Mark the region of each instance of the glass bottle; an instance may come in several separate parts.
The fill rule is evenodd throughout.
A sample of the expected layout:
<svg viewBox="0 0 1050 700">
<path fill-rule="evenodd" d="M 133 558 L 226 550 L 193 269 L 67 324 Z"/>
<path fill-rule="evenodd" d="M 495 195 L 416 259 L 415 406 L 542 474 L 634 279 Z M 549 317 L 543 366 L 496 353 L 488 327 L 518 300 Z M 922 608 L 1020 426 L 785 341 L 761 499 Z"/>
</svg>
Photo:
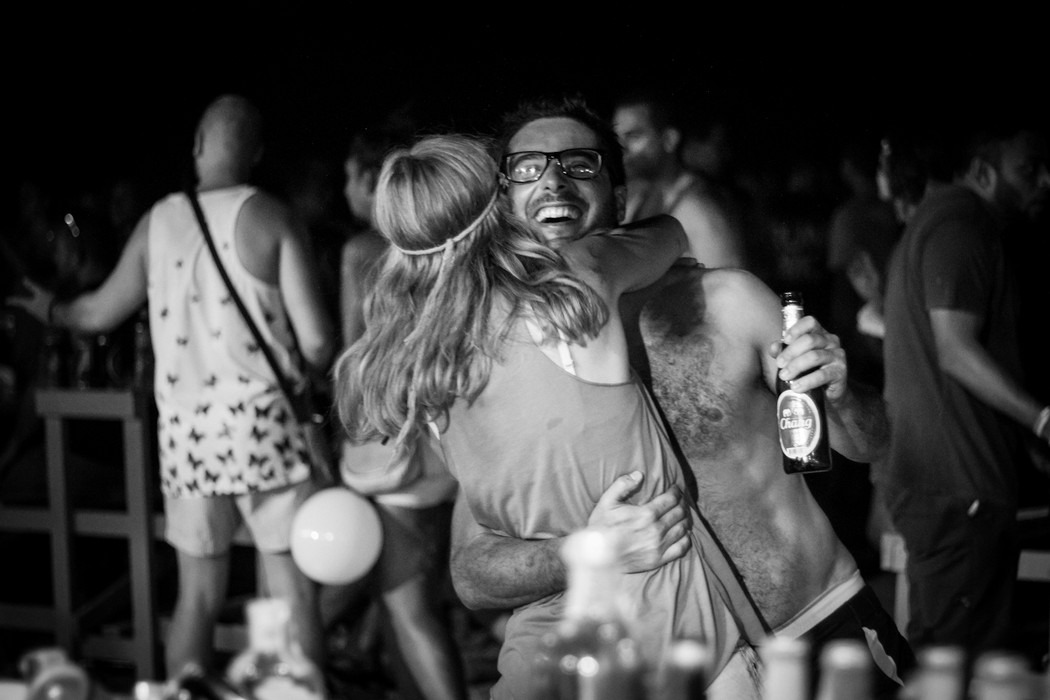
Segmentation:
<svg viewBox="0 0 1050 700">
<path fill-rule="evenodd" d="M 682 638 L 674 641 L 669 647 L 659 671 L 659 686 L 651 692 L 650 697 L 660 698 L 668 700 L 705 700 L 707 681 L 712 662 L 712 653 L 709 646 L 699 639 Z"/>
<path fill-rule="evenodd" d="M 72 338 L 73 344 L 73 371 L 72 384 L 74 388 L 84 390 L 94 387 L 95 349 L 96 345 L 94 336 L 78 334 L 74 334 Z"/>
<path fill-rule="evenodd" d="M 937 645 L 922 649 L 917 653 L 918 667 L 914 681 L 908 685 L 913 687 L 915 695 L 919 700 L 963 700 L 966 696 L 966 679 L 965 652 L 961 647 Z"/>
<path fill-rule="evenodd" d="M 1030 691 L 1035 691 L 1033 678 L 1026 661 L 1020 654 L 1004 651 L 990 651 L 982 654 L 977 659 L 974 666 L 970 689 L 970 697 L 974 700 L 1027 700 L 1035 696 Z"/>
<path fill-rule="evenodd" d="M 2 317 L 0 317 L 0 415 L 7 417 L 8 412 L 13 410 L 17 395 L 19 383 L 16 370 L 17 364 L 15 351 L 17 340 L 17 325 L 14 312 L 9 309 L 2 309 Z"/>
<path fill-rule="evenodd" d="M 327 696 L 323 676 L 317 665 L 306 656 L 291 635 L 291 615 L 288 601 L 278 598 L 256 598 L 247 603 L 248 647 L 230 662 L 226 674 L 229 683 L 242 695 L 253 700 L 325 700 Z"/>
<path fill-rule="evenodd" d="M 42 354 L 38 368 L 38 374 L 37 381 L 39 386 L 43 388 L 56 388 L 65 386 L 67 376 L 65 369 L 67 362 L 67 356 L 63 342 L 64 338 L 63 331 L 55 326 L 48 326 L 44 332 Z"/>
<path fill-rule="evenodd" d="M 136 320 L 134 327 L 133 387 L 143 391 L 152 391 L 154 365 L 148 317 L 147 311 L 143 310 Z"/>
<path fill-rule="evenodd" d="M 820 676 L 815 700 L 872 700 L 872 657 L 866 644 L 856 639 L 838 639 L 827 642 L 820 655 Z"/>
<path fill-rule="evenodd" d="M 780 379 L 778 374 L 776 382 L 778 429 L 784 470 L 787 474 L 820 472 L 830 470 L 832 465 L 823 390 L 819 388 L 808 392 L 795 392 L 788 383 Z M 789 291 L 780 294 L 782 309 L 782 337 L 792 325 L 804 316 L 803 300 L 800 292 Z"/>
<path fill-rule="evenodd" d="M 603 530 L 588 528 L 576 532 L 567 537 L 561 553 L 567 567 L 568 582 L 564 615 L 554 632 L 544 637 L 535 676 L 537 685 L 533 690 L 533 697 L 551 700 L 642 700 L 645 696 L 644 670 L 637 644 L 631 636 L 621 600 L 614 539 Z"/>
<path fill-rule="evenodd" d="M 762 700 L 810 700 L 809 644 L 804 639 L 770 636 L 759 646 L 759 653 L 763 663 Z"/>
<path fill-rule="evenodd" d="M 79 665 L 72 662 L 63 648 L 49 647 L 33 650 L 26 653 L 19 659 L 19 670 L 26 684 L 25 700 L 87 700 L 95 694 L 101 699 L 101 689 L 94 686 L 88 675 Z"/>
</svg>

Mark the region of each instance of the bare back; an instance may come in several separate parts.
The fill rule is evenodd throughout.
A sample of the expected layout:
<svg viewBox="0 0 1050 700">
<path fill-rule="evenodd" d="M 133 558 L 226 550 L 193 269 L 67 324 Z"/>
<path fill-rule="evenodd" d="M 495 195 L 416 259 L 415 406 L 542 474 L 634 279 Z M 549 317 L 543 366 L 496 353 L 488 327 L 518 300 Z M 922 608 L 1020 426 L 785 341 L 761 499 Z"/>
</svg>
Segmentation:
<svg viewBox="0 0 1050 700">
<path fill-rule="evenodd" d="M 775 425 L 775 399 L 772 389 L 776 368 L 766 348 L 780 337 L 780 306 L 774 294 L 751 274 L 735 270 L 692 269 L 674 271 L 647 293 L 639 324 L 650 366 L 653 390 L 696 477 L 699 506 L 738 566 L 764 614 L 773 626 L 781 625 L 830 586 L 851 574 L 857 567 L 801 478 L 783 473 Z"/>
</svg>

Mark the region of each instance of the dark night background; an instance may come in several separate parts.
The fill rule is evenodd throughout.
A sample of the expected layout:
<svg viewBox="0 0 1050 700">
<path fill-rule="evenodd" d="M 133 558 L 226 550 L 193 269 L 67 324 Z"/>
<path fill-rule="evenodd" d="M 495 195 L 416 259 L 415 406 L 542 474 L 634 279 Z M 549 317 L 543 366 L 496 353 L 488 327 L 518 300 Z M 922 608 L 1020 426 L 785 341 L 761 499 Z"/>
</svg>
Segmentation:
<svg viewBox="0 0 1050 700">
<path fill-rule="evenodd" d="M 772 166 L 805 153 L 821 155 L 852 134 L 877 135 L 892 124 L 993 110 L 1014 110 L 1046 116 L 1047 61 L 1044 44 L 1024 35 L 1038 25 L 1021 15 L 1009 18 L 1001 32 L 992 17 L 977 17 L 984 43 L 957 29 L 940 28 L 912 39 L 899 28 L 831 19 L 802 31 L 776 25 L 762 32 L 704 16 L 667 32 L 674 22 L 566 20 L 530 8 L 520 20 L 462 22 L 414 20 L 411 28 L 362 15 L 361 5 L 338 11 L 281 11 L 265 21 L 220 20 L 217 11 L 174 10 L 148 18 L 55 15 L 8 26 L 8 114 L 13 117 L 7 154 L 15 179 L 27 177 L 68 190 L 122 174 L 147 179 L 161 190 L 177 185 L 188 160 L 194 124 L 203 106 L 219 92 L 239 91 L 258 99 L 268 118 L 269 150 L 264 166 L 272 175 L 293 157 L 313 152 L 340 160 L 352 130 L 410 102 L 436 127 L 468 131 L 487 128 L 498 114 L 523 95 L 538 91 L 579 90 L 602 109 L 621 86 L 642 79 L 671 93 L 696 114 L 698 123 L 719 117 L 733 130 L 740 157 Z"/>
<path fill-rule="evenodd" d="M 745 168 L 783 173 L 801 159 L 821 160 L 834 177 L 839 145 L 854 138 L 876 139 L 894 129 L 997 115 L 1020 116 L 1043 128 L 1050 124 L 1050 66 L 1043 18 L 987 8 L 942 10 L 944 18 L 920 22 L 917 9 L 855 8 L 850 18 L 839 7 L 812 20 L 792 6 L 792 22 L 746 6 L 742 17 L 730 22 L 711 6 L 682 6 L 662 16 L 657 6 L 597 8 L 592 16 L 569 18 L 567 5 L 485 6 L 472 12 L 499 20 L 428 19 L 407 5 L 390 9 L 402 16 L 379 17 L 376 7 L 347 3 L 334 10 L 267 8 L 260 3 L 240 7 L 171 5 L 102 16 L 98 7 L 75 11 L 39 2 L 5 18 L 2 42 L 6 182 L 0 243 L 16 240 L 19 184 L 33 182 L 65 201 L 124 177 L 139 181 L 154 198 L 183 185 L 189 173 L 193 131 L 202 109 L 218 94 L 237 91 L 257 100 L 267 119 L 268 144 L 260 178 L 278 183 L 301 156 L 321 156 L 340 168 L 352 132 L 405 105 L 416 110 L 428 130 L 486 131 L 521 97 L 540 92 L 578 91 L 606 115 L 620 88 L 642 82 L 665 91 L 693 113 L 698 128 L 717 120 L 730 128 L 734 158 Z M 45 547 L 18 565 L 31 573 L 47 567 Z M 18 658 L 0 633 L 0 676 Z M 84 443 L 112 450 L 119 438 L 85 432 Z M 7 577 L 34 594 L 47 589 L 33 576 Z M 92 493 L 101 492 L 91 470 L 82 470 L 77 484 Z M 0 289 L 14 285 L 13 267 L 0 267 Z M 646 22 L 608 19 L 619 14 L 660 17 Z M 111 572 L 93 564 L 84 569 L 104 579 Z M 1045 650 L 1045 628 L 1040 621 L 1036 643 Z M 44 464 L 38 439 L 37 450 L 30 465 Z M 41 468 L 21 471 L 40 478 Z"/>
</svg>

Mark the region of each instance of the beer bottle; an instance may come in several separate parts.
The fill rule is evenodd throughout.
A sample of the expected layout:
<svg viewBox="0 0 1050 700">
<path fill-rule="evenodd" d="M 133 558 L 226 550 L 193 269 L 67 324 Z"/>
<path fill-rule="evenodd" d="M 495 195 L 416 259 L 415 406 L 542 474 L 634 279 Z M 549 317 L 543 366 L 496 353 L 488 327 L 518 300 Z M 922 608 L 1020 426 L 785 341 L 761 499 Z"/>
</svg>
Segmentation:
<svg viewBox="0 0 1050 700">
<path fill-rule="evenodd" d="M 763 663 L 762 680 L 762 700 L 806 700 L 811 697 L 810 687 L 811 683 L 809 658 L 810 654 L 810 646 L 808 642 L 800 638 L 770 636 L 760 644 L 759 653 Z"/>
<path fill-rule="evenodd" d="M 910 682 L 919 700 L 963 700 L 967 697 L 965 659 L 965 652 L 960 646 L 934 645 L 921 649 L 917 654 L 919 666 L 916 675 Z"/>
<path fill-rule="evenodd" d="M 806 392 L 795 392 L 788 383 L 780 379 L 776 380 L 778 428 L 784 471 L 789 474 L 828 471 L 832 466 L 823 391 L 819 389 Z M 782 337 L 792 325 L 804 316 L 802 296 L 799 292 L 789 291 L 781 294 L 782 314 Z"/>
<path fill-rule="evenodd" d="M 1023 700 L 1036 697 L 1036 678 L 1031 674 L 1026 659 L 1018 653 L 1004 650 L 991 650 L 982 653 L 975 662 L 971 681 L 970 694 L 973 700 Z"/>
<path fill-rule="evenodd" d="M 554 631 L 543 638 L 533 676 L 530 697 L 545 700 L 584 700 L 595 698 L 606 700 L 642 700 L 645 696 L 644 669 L 638 644 L 630 635 L 630 624 L 619 586 L 620 574 L 616 567 L 615 552 L 616 542 L 607 532 L 599 529 L 586 528 L 568 535 L 561 552 L 569 573 L 564 615 Z"/>
<path fill-rule="evenodd" d="M 872 684 L 873 662 L 867 646 L 864 642 L 853 639 L 834 639 L 827 644 L 820 653 L 820 677 L 815 700 L 872 700 Z"/>
<path fill-rule="evenodd" d="M 705 700 L 707 683 L 713 659 L 710 647 L 703 640 L 690 638 L 682 638 L 672 641 L 658 670 L 657 687 L 651 691 L 649 697 L 657 697 L 666 700 Z"/>
</svg>

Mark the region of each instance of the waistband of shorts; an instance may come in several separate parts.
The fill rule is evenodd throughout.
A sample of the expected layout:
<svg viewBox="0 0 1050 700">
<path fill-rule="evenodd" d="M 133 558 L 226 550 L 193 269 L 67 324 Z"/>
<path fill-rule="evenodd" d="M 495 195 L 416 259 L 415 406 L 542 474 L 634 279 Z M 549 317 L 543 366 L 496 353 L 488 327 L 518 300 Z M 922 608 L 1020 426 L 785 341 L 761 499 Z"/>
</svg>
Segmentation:
<svg viewBox="0 0 1050 700">
<path fill-rule="evenodd" d="M 855 570 L 852 575 L 825 591 L 789 620 L 774 630 L 774 635 L 792 638 L 797 638 L 803 635 L 836 610 L 847 601 L 862 591 L 865 585 L 859 570 Z"/>
</svg>

